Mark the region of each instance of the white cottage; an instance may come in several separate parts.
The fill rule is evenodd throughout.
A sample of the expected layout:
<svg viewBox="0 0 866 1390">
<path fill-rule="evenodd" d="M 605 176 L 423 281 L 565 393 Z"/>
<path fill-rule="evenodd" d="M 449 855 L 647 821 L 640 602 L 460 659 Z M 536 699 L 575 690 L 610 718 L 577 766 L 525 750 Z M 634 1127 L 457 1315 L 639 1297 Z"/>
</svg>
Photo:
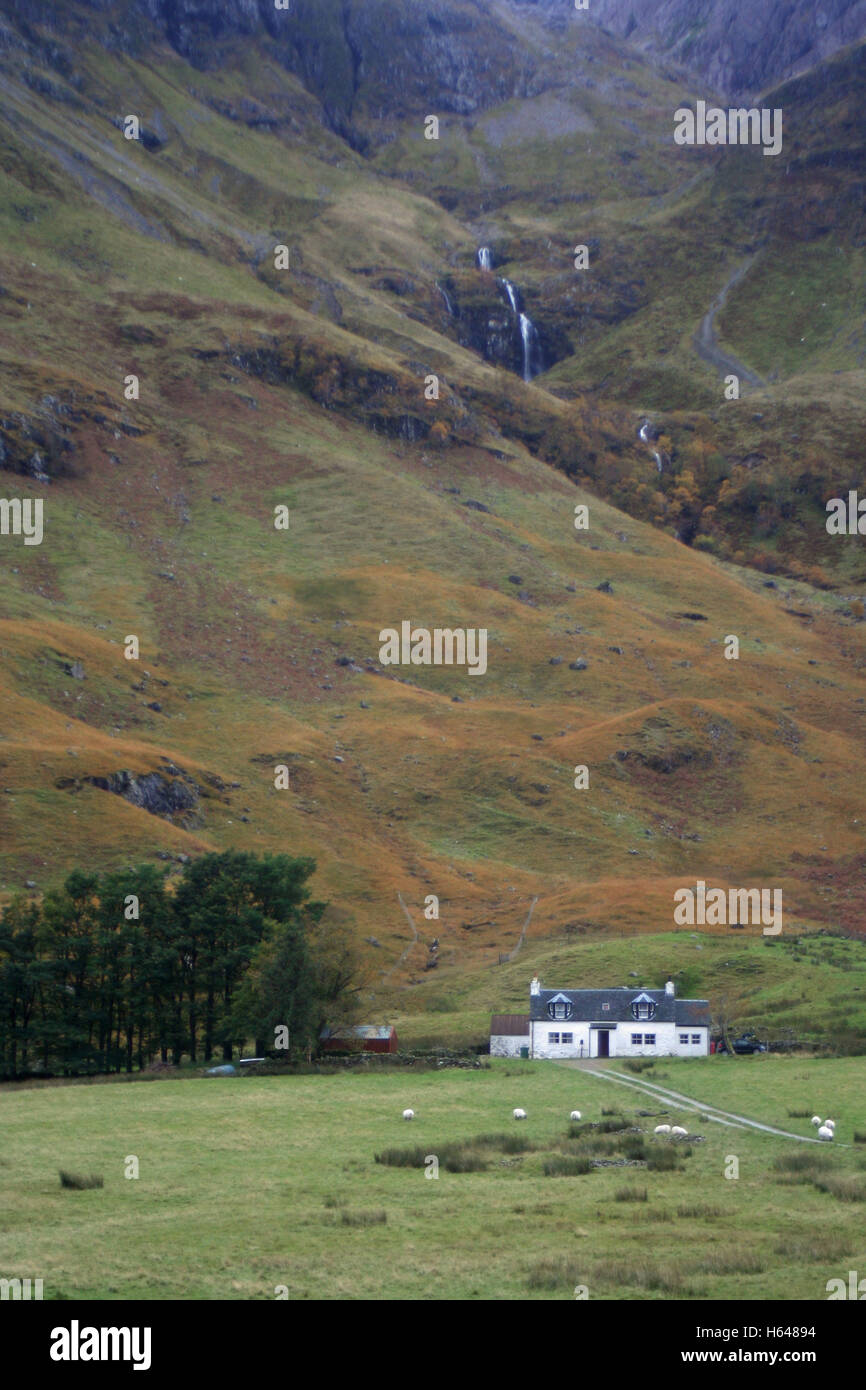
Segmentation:
<svg viewBox="0 0 866 1390">
<path fill-rule="evenodd" d="M 593 990 L 544 990 L 536 976 L 530 986 L 529 1057 L 544 1058 L 678 1056 L 703 1056 L 708 1054 L 711 1019 L 707 1000 L 677 999 L 674 983 L 669 980 L 663 990 L 620 988 Z"/>
</svg>

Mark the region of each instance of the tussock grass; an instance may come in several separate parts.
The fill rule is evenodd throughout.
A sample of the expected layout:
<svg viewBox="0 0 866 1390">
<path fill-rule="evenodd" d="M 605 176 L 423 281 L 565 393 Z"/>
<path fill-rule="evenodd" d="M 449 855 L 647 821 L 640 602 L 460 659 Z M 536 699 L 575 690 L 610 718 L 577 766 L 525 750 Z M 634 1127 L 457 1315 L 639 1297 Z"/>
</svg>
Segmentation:
<svg viewBox="0 0 866 1390">
<path fill-rule="evenodd" d="M 424 1167 L 425 1159 L 429 1152 L 426 1146 L 416 1146 L 412 1148 L 389 1148 L 375 1155 L 375 1162 L 382 1165 L 398 1167 Z"/>
<path fill-rule="evenodd" d="M 375 1162 L 386 1166 L 424 1168 L 427 1157 L 434 1155 L 445 1170 L 454 1173 L 478 1172 L 485 1171 L 489 1165 L 493 1153 L 522 1154 L 533 1151 L 537 1146 L 532 1140 L 514 1132 L 502 1132 L 481 1135 L 462 1140 L 424 1146 L 415 1145 L 403 1148 L 388 1148 L 375 1155 Z"/>
<path fill-rule="evenodd" d="M 624 1061 L 624 1068 L 632 1072 L 638 1074 L 652 1070 L 655 1065 L 655 1060 L 646 1058 L 629 1058 Z"/>
<path fill-rule="evenodd" d="M 505 1154 L 520 1154 L 532 1151 L 537 1147 L 534 1141 L 526 1137 L 522 1133 L 510 1132 L 502 1132 L 481 1135 L 464 1142 L 471 1147 L 494 1149 Z"/>
<path fill-rule="evenodd" d="M 833 1170 L 837 1163 L 832 1155 L 818 1151 L 810 1147 L 807 1151 L 801 1150 L 780 1155 L 774 1160 L 773 1169 L 784 1176 L 777 1180 L 791 1183 L 807 1183 L 812 1182 Z"/>
<path fill-rule="evenodd" d="M 813 1184 L 818 1190 L 844 1202 L 866 1202 L 866 1177 L 862 1177 L 855 1174 L 828 1174 L 814 1179 Z"/>
<path fill-rule="evenodd" d="M 642 1261 L 638 1258 L 630 1261 L 607 1259 L 595 1261 L 585 1281 L 589 1286 L 591 1296 L 595 1285 L 617 1286 L 678 1294 L 684 1292 L 682 1274 L 678 1268 L 666 1266 L 650 1261 Z"/>
<path fill-rule="evenodd" d="M 691 1149 L 676 1150 L 672 1148 L 663 1148 L 650 1152 L 647 1159 L 647 1170 L 658 1172 L 671 1172 L 679 1170 L 684 1166 L 681 1161 L 682 1157 L 690 1156 Z"/>
<path fill-rule="evenodd" d="M 697 1204 L 687 1205 L 683 1204 L 677 1207 L 677 1216 L 684 1219 L 712 1220 L 724 1214 L 722 1208 L 708 1204 Z"/>
<path fill-rule="evenodd" d="M 345 1210 L 340 1213 L 339 1225 L 349 1227 L 356 1227 L 376 1225 L 383 1225 L 387 1223 L 387 1214 L 384 1209 L 375 1210 L 355 1211 Z"/>
<path fill-rule="evenodd" d="M 578 1154 L 592 1154 L 600 1156 L 614 1156 L 623 1153 L 625 1143 L 617 1135 L 599 1134 L 594 1134 L 590 1132 L 577 1138 L 567 1138 L 562 1141 L 561 1147 L 564 1152 Z M 627 1136 L 636 1139 L 640 1136 Z"/>
<path fill-rule="evenodd" d="M 614 1195 L 614 1200 L 618 1202 L 646 1202 L 649 1200 L 648 1191 L 646 1187 L 641 1188 L 635 1187 L 624 1187 L 617 1190 Z"/>
<path fill-rule="evenodd" d="M 594 1166 L 589 1158 L 562 1154 L 556 1154 L 544 1160 L 543 1165 L 544 1176 L 573 1176 L 584 1175 L 592 1171 Z"/>
<path fill-rule="evenodd" d="M 762 1274 L 766 1267 L 766 1263 L 757 1253 L 742 1249 L 738 1249 L 725 1246 L 707 1252 L 699 1258 L 687 1261 L 684 1265 L 684 1272 L 691 1274 L 702 1274 L 718 1276 L 740 1274 Z"/>
<path fill-rule="evenodd" d="M 855 1247 L 853 1241 L 843 1233 L 825 1232 L 817 1229 L 802 1236 L 783 1237 L 773 1246 L 773 1252 L 791 1263 L 800 1264 L 816 1263 L 820 1261 L 845 1258 L 854 1252 Z"/>
<path fill-rule="evenodd" d="M 563 1255 L 558 1257 L 546 1257 L 536 1262 L 530 1270 L 526 1280 L 527 1287 L 531 1289 L 554 1290 L 584 1282 L 582 1267 L 572 1258 Z"/>
<path fill-rule="evenodd" d="M 104 1188 L 104 1177 L 95 1174 L 87 1175 L 78 1174 L 65 1170 L 59 1170 L 60 1183 L 63 1188 L 73 1190 L 86 1190 Z"/>
</svg>

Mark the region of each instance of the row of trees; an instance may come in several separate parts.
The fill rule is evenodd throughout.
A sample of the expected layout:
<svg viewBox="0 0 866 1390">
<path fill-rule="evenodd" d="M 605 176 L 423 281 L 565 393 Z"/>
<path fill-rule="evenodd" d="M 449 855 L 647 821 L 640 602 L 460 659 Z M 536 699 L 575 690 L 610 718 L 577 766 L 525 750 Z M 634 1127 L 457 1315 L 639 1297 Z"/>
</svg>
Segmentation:
<svg viewBox="0 0 866 1390">
<path fill-rule="evenodd" d="M 311 1053 L 324 1023 L 350 1021 L 360 985 L 360 966 L 347 931 L 329 920 L 325 904 L 312 901 L 307 883 L 315 868 L 313 860 L 230 852 L 206 855 L 187 864 L 173 892 L 168 889 L 165 873 L 150 865 L 103 875 L 73 872 L 61 890 L 47 894 L 41 903 L 18 900 L 7 908 L 0 922 L 0 1075 L 15 1076 L 38 1070 L 67 1075 L 140 1069 L 157 1057 L 164 1061 L 231 1059 L 235 1047 L 255 1039 L 257 1055 L 285 1046 L 287 1031 L 291 1052 Z"/>
</svg>

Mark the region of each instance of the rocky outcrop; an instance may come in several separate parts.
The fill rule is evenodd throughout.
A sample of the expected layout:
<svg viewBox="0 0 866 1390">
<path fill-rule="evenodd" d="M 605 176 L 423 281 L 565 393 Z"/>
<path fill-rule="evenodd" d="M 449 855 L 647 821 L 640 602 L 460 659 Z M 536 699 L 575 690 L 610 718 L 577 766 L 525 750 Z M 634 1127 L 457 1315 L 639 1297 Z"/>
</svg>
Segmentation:
<svg viewBox="0 0 866 1390">
<path fill-rule="evenodd" d="M 198 811 L 199 797 L 202 790 L 191 777 L 180 769 L 173 769 L 178 775 L 172 776 L 159 772 L 134 774 L 126 770 L 104 776 L 88 776 L 78 779 L 63 778 L 56 783 L 60 789 L 77 791 L 88 785 L 120 796 L 134 806 L 189 829 L 201 824 L 201 817 Z"/>
</svg>

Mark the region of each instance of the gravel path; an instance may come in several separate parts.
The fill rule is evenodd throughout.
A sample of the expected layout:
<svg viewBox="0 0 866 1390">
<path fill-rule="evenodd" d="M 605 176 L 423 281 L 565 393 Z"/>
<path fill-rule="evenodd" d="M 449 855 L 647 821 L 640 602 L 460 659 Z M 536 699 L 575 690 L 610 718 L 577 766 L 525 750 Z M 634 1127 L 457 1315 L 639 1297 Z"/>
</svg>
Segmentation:
<svg viewBox="0 0 866 1390">
<path fill-rule="evenodd" d="M 633 1088 L 647 1097 L 676 1109 L 686 1109 L 699 1110 L 708 1120 L 734 1127 L 749 1128 L 802 1142 L 824 1143 L 815 1137 L 795 1134 L 720 1108 L 651 1082 L 627 1076 L 611 1069 L 594 1066 L 584 1061 L 563 1061 L 561 1065 L 579 1069 L 597 1078 Z"/>
<path fill-rule="evenodd" d="M 693 339 L 693 344 L 699 356 L 723 375 L 737 375 L 741 381 L 753 387 L 761 387 L 764 383 L 760 377 L 737 359 L 720 348 L 715 335 L 715 319 L 725 304 L 729 291 L 742 280 L 752 266 L 756 258 L 752 255 L 733 272 L 704 317 Z"/>
</svg>

